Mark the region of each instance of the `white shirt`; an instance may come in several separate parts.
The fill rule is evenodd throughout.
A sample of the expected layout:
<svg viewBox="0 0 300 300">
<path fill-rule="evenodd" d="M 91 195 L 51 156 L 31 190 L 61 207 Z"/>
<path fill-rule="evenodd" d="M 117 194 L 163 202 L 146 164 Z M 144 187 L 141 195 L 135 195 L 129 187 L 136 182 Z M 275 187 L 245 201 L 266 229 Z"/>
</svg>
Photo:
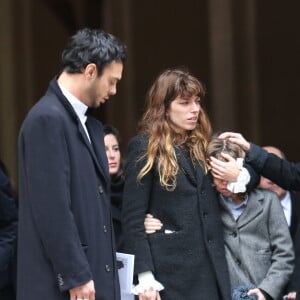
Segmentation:
<svg viewBox="0 0 300 300">
<path fill-rule="evenodd" d="M 87 118 L 86 113 L 88 106 L 86 105 L 76 97 L 72 94 L 60 84 L 58 83 L 59 86 L 63 94 L 67 99 L 72 106 L 80 121 L 85 131 L 90 142 L 91 142 L 87 128 L 85 123 Z"/>
<path fill-rule="evenodd" d="M 289 227 L 290 227 L 291 223 L 291 211 L 292 207 L 291 202 L 291 197 L 290 192 L 287 192 L 285 196 L 281 201 L 281 203 L 284 213 L 286 219 Z"/>
</svg>

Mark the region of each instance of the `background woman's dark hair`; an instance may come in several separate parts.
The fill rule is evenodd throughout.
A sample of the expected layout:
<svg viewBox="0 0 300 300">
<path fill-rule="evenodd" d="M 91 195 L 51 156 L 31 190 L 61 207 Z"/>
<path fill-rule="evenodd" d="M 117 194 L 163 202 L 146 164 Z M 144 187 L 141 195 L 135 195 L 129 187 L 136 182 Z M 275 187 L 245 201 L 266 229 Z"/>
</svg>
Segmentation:
<svg viewBox="0 0 300 300">
<path fill-rule="evenodd" d="M 119 145 L 121 141 L 119 130 L 111 125 L 107 125 L 109 124 L 105 125 L 104 125 L 103 129 L 104 133 L 105 136 L 109 134 L 113 134 L 116 138 L 118 142 Z"/>
<path fill-rule="evenodd" d="M 120 166 L 118 172 L 112 176 L 111 175 L 112 180 L 116 180 L 121 177 L 123 176 L 123 156 L 120 149 L 121 149 L 120 145 L 121 143 L 121 139 L 120 134 L 118 129 L 112 126 L 107 124 L 108 125 L 104 125 L 103 129 L 104 133 L 104 137 L 109 134 L 110 134 L 114 135 L 117 141 L 119 146 L 120 156 L 121 157 L 120 162 Z"/>
<path fill-rule="evenodd" d="M 62 53 L 62 66 L 64 71 L 68 73 L 81 73 L 82 71 L 88 64 L 93 63 L 97 66 L 98 76 L 102 75 L 103 68 L 110 63 L 114 61 L 124 62 L 126 59 L 126 54 L 127 50 L 125 45 L 112 35 L 103 31 L 86 28 L 79 31 L 70 38 L 67 46 Z"/>
</svg>

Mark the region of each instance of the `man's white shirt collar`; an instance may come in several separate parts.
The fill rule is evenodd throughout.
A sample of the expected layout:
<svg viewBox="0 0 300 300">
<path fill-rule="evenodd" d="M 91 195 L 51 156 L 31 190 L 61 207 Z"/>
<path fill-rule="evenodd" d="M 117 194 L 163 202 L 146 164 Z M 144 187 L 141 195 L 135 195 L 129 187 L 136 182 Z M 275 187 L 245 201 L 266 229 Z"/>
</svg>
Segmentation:
<svg viewBox="0 0 300 300">
<path fill-rule="evenodd" d="M 86 120 L 86 115 L 85 115 L 88 108 L 88 106 L 86 105 L 76 97 L 72 94 L 65 88 L 60 84 L 58 83 L 59 86 L 63 94 L 67 99 L 70 103 L 81 121 L 84 120 L 84 124 Z"/>
<path fill-rule="evenodd" d="M 89 140 L 90 140 L 89 134 L 85 123 L 87 118 L 86 113 L 87 109 L 88 111 L 88 106 L 86 105 L 76 97 L 72 94 L 65 88 L 60 84 L 58 83 L 59 86 L 63 94 L 72 106 L 76 113 L 86 133 Z"/>
<path fill-rule="evenodd" d="M 291 195 L 289 191 L 287 191 L 286 195 L 284 197 L 281 201 L 281 206 L 282 204 L 283 209 L 287 222 L 290 227 L 291 223 L 291 208 L 292 210 L 291 203 Z"/>
</svg>

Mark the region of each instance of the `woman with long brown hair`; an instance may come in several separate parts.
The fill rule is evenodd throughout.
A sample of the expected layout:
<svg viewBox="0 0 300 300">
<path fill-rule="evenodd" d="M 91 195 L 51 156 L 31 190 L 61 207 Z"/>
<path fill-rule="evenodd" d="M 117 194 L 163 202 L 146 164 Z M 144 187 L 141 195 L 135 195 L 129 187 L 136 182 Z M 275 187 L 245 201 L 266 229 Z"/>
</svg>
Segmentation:
<svg viewBox="0 0 300 300">
<path fill-rule="evenodd" d="M 147 107 L 142 119 L 140 133 L 129 142 L 125 174 L 125 182 L 123 204 L 123 222 L 125 246 L 126 251 L 135 255 L 135 272 L 138 276 L 139 283 L 134 289 L 140 300 L 165 299 L 163 300 L 230 299 L 230 284 L 225 256 L 221 222 L 216 194 L 209 176 L 207 177 L 206 150 L 211 134 L 210 122 L 202 106 L 203 97 L 205 93 L 203 85 L 194 76 L 183 70 L 176 69 L 163 72 L 154 82 L 147 95 Z M 147 213 L 151 213 L 163 223 L 161 230 L 151 235 L 145 234 L 144 219 Z"/>
</svg>

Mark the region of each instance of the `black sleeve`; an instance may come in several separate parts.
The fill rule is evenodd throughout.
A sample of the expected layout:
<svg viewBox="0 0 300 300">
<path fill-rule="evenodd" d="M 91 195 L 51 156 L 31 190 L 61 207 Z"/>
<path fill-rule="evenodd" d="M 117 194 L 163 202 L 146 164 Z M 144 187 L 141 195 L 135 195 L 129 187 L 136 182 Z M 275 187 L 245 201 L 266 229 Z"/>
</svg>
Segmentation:
<svg viewBox="0 0 300 300">
<path fill-rule="evenodd" d="M 244 166 L 248 171 L 250 176 L 250 180 L 248 184 L 247 185 L 247 193 L 249 193 L 257 187 L 260 181 L 260 177 L 258 173 L 252 168 L 252 166 L 246 163 Z"/>
<path fill-rule="evenodd" d="M 294 163 L 280 158 L 273 154 L 267 152 L 263 149 L 255 144 L 251 144 L 250 151 L 246 158 L 246 162 L 257 172 L 267 178 L 268 178 L 280 186 L 287 190 L 300 190 L 300 163 Z"/>
<path fill-rule="evenodd" d="M 136 274 L 147 271 L 154 271 L 152 256 L 147 234 L 145 232 L 144 221 L 149 205 L 153 179 L 152 172 L 147 173 L 140 182 L 136 179 L 140 171 L 145 164 L 145 159 L 144 155 L 147 147 L 147 141 L 140 137 L 138 135 L 129 142 L 125 167 L 125 181 L 123 195 L 122 218 L 122 223 L 124 235 L 124 244 L 126 253 L 135 254 L 135 272 Z"/>
</svg>

